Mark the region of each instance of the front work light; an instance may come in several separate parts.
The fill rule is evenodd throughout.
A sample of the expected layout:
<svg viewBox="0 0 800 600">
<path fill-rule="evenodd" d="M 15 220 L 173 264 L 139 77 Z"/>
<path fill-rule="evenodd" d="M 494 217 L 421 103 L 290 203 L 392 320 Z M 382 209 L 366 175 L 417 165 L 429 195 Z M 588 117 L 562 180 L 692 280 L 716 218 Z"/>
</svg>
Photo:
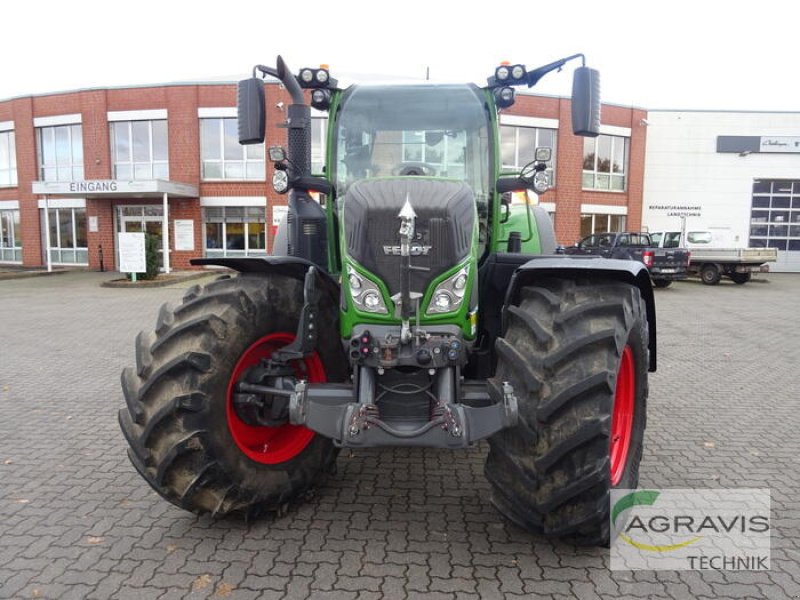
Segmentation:
<svg viewBox="0 0 800 600">
<path fill-rule="evenodd" d="M 284 170 L 275 169 L 273 174 L 272 181 L 273 188 L 277 193 L 282 194 L 288 190 L 289 186 L 289 178 L 287 172 Z"/>
<path fill-rule="evenodd" d="M 325 89 L 315 89 L 311 95 L 311 103 L 312 107 L 318 110 L 324 111 L 328 110 L 330 106 L 331 96 L 330 91 Z"/>
<path fill-rule="evenodd" d="M 515 100 L 515 93 L 513 88 L 506 86 L 505 87 L 494 89 L 493 92 L 496 104 L 499 108 L 507 108 L 514 104 Z"/>
</svg>

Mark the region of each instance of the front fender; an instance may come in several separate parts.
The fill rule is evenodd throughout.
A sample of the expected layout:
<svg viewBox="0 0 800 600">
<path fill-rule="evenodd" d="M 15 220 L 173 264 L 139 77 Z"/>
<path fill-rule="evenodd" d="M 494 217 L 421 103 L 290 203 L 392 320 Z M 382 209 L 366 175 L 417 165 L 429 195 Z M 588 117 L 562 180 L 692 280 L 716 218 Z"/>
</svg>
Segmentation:
<svg viewBox="0 0 800 600">
<path fill-rule="evenodd" d="M 338 306 L 339 302 L 340 289 L 339 282 L 333 277 L 314 263 L 302 258 L 290 256 L 268 256 L 264 257 L 216 258 L 197 258 L 190 261 L 193 266 L 222 266 L 246 274 L 266 275 L 273 274 L 304 281 L 306 273 L 310 267 L 316 267 L 318 276 L 318 289 L 331 299 L 334 306 Z"/>
<path fill-rule="evenodd" d="M 627 260 L 607 259 L 594 256 L 543 256 L 533 258 L 516 269 L 511 279 L 503 306 L 514 305 L 518 303 L 521 288 L 539 278 L 550 276 L 566 278 L 588 278 L 611 279 L 631 284 L 638 288 L 645 302 L 649 329 L 649 371 L 655 371 L 657 363 L 656 324 L 655 300 L 649 274 L 645 266 L 637 261 Z M 505 324 L 505 308 L 502 315 Z"/>
</svg>

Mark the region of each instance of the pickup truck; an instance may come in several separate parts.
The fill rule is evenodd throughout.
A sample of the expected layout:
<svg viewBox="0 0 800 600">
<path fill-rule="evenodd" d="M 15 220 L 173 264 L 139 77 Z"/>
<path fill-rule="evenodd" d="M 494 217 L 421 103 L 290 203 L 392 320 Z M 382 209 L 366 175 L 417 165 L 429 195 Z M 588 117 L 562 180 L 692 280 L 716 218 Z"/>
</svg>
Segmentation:
<svg viewBox="0 0 800 600">
<path fill-rule="evenodd" d="M 570 255 L 595 255 L 607 258 L 637 260 L 645 264 L 648 269 L 654 285 L 659 288 L 666 288 L 674 281 L 688 278 L 687 269 L 689 262 L 689 252 L 679 248 L 660 249 L 655 247 L 648 233 L 632 232 L 600 233 L 588 236 L 571 247 L 564 248 L 563 253 Z"/>
<path fill-rule="evenodd" d="M 682 240 L 680 231 L 667 231 L 665 232 L 654 232 L 649 235 L 655 246 L 660 248 L 687 247 L 691 252 L 689 274 L 699 276 L 704 284 L 715 285 L 719 283 L 723 275 L 728 277 L 735 283 L 741 285 L 750 281 L 753 272 L 769 272 L 768 262 L 776 262 L 778 251 L 774 248 L 737 248 L 716 246 L 711 231 L 690 231 L 686 233 L 686 239 Z"/>
</svg>

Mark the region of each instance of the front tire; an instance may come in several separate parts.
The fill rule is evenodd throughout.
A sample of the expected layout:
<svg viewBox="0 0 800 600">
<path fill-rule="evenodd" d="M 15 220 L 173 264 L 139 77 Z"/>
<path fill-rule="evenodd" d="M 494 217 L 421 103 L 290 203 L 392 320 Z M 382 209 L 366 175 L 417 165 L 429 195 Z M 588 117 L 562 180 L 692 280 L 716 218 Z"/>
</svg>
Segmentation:
<svg viewBox="0 0 800 600">
<path fill-rule="evenodd" d="M 512 383 L 519 401 L 519 425 L 502 431 L 492 437 L 484 471 L 492 487 L 492 501 L 502 514 L 521 527 L 584 545 L 607 545 L 609 541 L 609 495 L 611 487 L 636 488 L 646 420 L 648 333 L 645 304 L 637 288 L 622 282 L 566 279 L 546 279 L 522 290 L 520 305 L 509 307 L 509 323 L 505 335 L 496 342 L 498 361 L 496 376 L 488 383 L 495 393 L 504 380 Z"/>
<path fill-rule="evenodd" d="M 127 407 L 119 412 L 119 422 L 129 444 L 128 455 L 137 470 L 162 497 L 191 512 L 221 515 L 239 511 L 251 516 L 263 511 L 277 511 L 321 481 L 335 464 L 336 452 L 331 441 L 303 428 L 287 424 L 276 427 L 251 427 L 239 419 L 232 405 L 232 389 L 245 371 L 293 339 L 303 299 L 302 281 L 278 276 L 243 275 L 217 280 L 205 287 L 195 286 L 187 292 L 180 307 L 162 306 L 154 333 L 139 333 L 136 344 L 136 367 L 123 370 L 122 385 Z M 343 381 L 348 371 L 338 343 L 338 318 L 320 318 L 319 352 L 293 365 L 298 374 L 312 381 Z M 336 306 L 320 305 L 323 316 L 337 310 Z"/>
</svg>

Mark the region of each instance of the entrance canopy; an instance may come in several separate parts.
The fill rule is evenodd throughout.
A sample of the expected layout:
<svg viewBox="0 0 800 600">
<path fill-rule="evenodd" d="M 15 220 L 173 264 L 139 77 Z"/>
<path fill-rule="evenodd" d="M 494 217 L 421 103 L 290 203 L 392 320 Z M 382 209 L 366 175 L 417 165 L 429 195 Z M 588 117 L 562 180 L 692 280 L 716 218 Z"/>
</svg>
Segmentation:
<svg viewBox="0 0 800 600">
<path fill-rule="evenodd" d="M 67 182 L 49 182 L 37 181 L 32 183 L 32 193 L 44 196 L 46 209 L 48 196 L 65 197 L 98 198 L 161 198 L 163 202 L 162 248 L 163 252 L 163 265 L 165 273 L 170 273 L 169 254 L 169 222 L 168 201 L 169 197 L 182 198 L 199 198 L 198 188 L 187 184 L 162 180 L 83 180 Z M 44 210 L 48 271 L 52 270 L 50 255 L 50 241 L 49 210 Z"/>
<path fill-rule="evenodd" d="M 51 182 L 37 181 L 32 183 L 32 190 L 33 194 L 63 197 L 68 196 L 76 196 L 86 198 L 114 198 L 118 197 L 137 198 L 162 198 L 165 194 L 169 197 L 186 198 L 198 198 L 198 187 L 182 183 L 162 180 L 83 180 L 66 182 Z"/>
</svg>

